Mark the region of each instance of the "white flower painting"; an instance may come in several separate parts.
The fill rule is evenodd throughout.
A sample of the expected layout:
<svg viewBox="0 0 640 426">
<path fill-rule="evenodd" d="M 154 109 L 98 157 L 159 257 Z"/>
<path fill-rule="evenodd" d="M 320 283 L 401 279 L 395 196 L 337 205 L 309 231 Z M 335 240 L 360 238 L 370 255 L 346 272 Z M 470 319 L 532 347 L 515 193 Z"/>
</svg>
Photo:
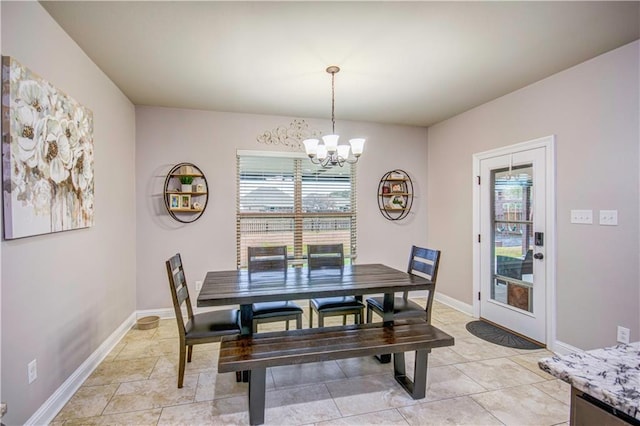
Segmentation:
<svg viewBox="0 0 640 426">
<path fill-rule="evenodd" d="M 93 113 L 10 57 L 2 56 L 2 134 L 4 221 L 4 239 L 11 239 L 81 228 L 91 227 L 94 222 L 94 192 Z"/>
</svg>

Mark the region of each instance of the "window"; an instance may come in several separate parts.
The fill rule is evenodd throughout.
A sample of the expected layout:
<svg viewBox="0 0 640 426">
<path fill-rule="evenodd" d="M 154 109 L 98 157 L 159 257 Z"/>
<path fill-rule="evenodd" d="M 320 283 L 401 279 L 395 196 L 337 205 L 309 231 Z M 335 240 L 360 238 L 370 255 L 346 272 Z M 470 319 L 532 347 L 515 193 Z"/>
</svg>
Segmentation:
<svg viewBox="0 0 640 426">
<path fill-rule="evenodd" d="M 237 154 L 237 267 L 247 267 L 247 247 L 255 245 L 287 245 L 291 264 L 302 264 L 306 256 L 306 244 L 343 243 L 347 262 L 356 257 L 356 207 L 355 166 L 347 164 L 327 169 L 312 164 L 306 156 L 293 154 L 251 153 L 243 151 Z"/>
</svg>

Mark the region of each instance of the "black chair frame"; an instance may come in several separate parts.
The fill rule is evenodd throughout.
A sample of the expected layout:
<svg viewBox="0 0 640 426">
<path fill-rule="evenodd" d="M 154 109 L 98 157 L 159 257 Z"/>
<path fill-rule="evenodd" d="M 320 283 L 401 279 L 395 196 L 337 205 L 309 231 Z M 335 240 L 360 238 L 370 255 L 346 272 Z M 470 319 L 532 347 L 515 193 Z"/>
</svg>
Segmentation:
<svg viewBox="0 0 640 426">
<path fill-rule="evenodd" d="M 433 286 L 428 294 L 425 308 L 415 302 L 410 300 L 408 291 L 403 292 L 402 297 L 394 297 L 394 319 L 419 318 L 424 318 L 430 325 L 431 319 L 433 301 L 435 296 L 435 287 L 441 255 L 441 251 L 426 248 L 422 248 L 414 245 L 411 250 L 407 272 L 411 274 L 417 274 L 428 278 L 433 282 Z M 383 297 L 374 297 L 366 299 L 367 305 L 367 323 L 372 322 L 372 313 L 375 312 L 378 316 L 383 317 Z"/>
<path fill-rule="evenodd" d="M 289 321 L 295 320 L 297 329 L 302 328 L 302 317 L 303 311 L 301 307 L 294 302 L 290 301 L 276 302 L 253 303 L 253 313 L 252 330 L 255 334 L 258 330 L 258 324 L 285 321 L 286 330 L 289 330 Z M 280 271 L 286 275 L 288 270 L 287 246 L 250 246 L 248 249 L 248 268 L 249 280 L 251 281 L 253 274 L 264 272 L 276 272 Z"/>
<path fill-rule="evenodd" d="M 240 334 L 239 309 L 226 309 L 194 314 L 180 253 L 165 261 L 179 334 L 180 347 L 177 386 L 182 389 L 184 380 L 185 362 L 191 362 L 192 357 L 193 345 L 210 343 L 219 341 L 223 335 Z M 187 316 L 183 316 L 183 305 L 185 305 Z"/>
<path fill-rule="evenodd" d="M 354 315 L 354 323 L 363 323 L 364 304 L 362 302 L 362 296 L 345 296 L 343 297 L 315 298 L 309 300 L 309 327 L 313 329 L 313 313 L 316 312 L 318 317 L 318 327 L 324 327 L 324 318 L 332 316 L 343 316 L 343 325 L 346 325 L 347 315 Z M 343 244 L 308 244 L 307 249 L 308 273 L 311 275 L 315 270 L 324 269 L 337 269 L 342 273 L 344 265 L 344 249 Z"/>
</svg>

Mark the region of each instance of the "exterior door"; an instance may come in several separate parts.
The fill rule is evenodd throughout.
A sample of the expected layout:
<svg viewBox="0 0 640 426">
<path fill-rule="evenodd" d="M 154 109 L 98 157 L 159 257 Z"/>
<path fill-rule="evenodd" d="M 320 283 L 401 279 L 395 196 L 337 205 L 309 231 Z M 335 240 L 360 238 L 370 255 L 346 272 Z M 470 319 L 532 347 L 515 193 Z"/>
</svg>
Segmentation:
<svg viewBox="0 0 640 426">
<path fill-rule="evenodd" d="M 545 147 L 516 151 L 482 159 L 480 165 L 480 317 L 538 342 L 546 343 L 547 293 L 545 257 L 546 231 L 546 162 Z"/>
</svg>

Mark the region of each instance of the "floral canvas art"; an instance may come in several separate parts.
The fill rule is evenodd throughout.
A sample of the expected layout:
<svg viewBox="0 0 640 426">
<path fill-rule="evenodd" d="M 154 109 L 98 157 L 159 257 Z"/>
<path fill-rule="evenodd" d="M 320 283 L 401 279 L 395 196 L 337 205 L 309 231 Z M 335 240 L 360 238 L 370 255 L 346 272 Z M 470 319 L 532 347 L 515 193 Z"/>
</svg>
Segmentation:
<svg viewBox="0 0 640 426">
<path fill-rule="evenodd" d="M 94 188 L 93 113 L 9 56 L 2 56 L 2 134 L 4 221 L 4 238 L 11 239 L 88 227 L 94 224 Z"/>
</svg>

